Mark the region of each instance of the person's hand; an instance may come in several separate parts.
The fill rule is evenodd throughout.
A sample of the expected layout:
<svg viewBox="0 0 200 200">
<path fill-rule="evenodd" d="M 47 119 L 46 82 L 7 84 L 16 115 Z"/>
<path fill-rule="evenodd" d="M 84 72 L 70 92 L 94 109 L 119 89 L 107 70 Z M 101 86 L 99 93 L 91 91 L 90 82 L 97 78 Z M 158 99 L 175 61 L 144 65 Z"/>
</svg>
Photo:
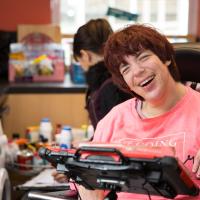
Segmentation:
<svg viewBox="0 0 200 200">
<path fill-rule="evenodd" d="M 196 155 L 194 159 L 194 162 L 192 170 L 195 174 L 196 172 L 196 176 L 199 180 L 200 178 L 200 150 L 199 150 Z"/>
<path fill-rule="evenodd" d="M 54 180 L 60 183 L 64 183 L 69 181 L 68 177 L 66 175 L 62 173 L 60 173 L 55 170 L 55 171 L 52 172 L 52 177 L 53 175 Z"/>
<path fill-rule="evenodd" d="M 86 200 L 103 200 L 104 198 L 104 191 L 102 190 L 88 190 L 83 187 L 84 186 L 78 185 L 77 186 L 79 192 L 79 196 L 80 194 L 81 199 Z"/>
</svg>

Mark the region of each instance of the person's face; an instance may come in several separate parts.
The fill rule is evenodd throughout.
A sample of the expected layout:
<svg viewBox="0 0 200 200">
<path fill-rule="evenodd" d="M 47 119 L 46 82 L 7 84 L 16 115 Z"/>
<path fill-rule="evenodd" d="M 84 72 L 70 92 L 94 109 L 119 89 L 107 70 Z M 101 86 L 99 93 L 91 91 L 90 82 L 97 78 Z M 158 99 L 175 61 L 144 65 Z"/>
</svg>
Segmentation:
<svg viewBox="0 0 200 200">
<path fill-rule="evenodd" d="M 168 70 L 168 65 L 170 64 L 170 60 L 165 63 L 164 63 L 160 60 L 156 54 L 149 50 L 144 50 L 143 52 L 136 56 L 130 55 L 124 56 L 124 60 L 126 64 L 121 64 L 120 67 L 120 72 L 131 91 L 135 92 L 135 93 L 144 98 L 145 101 L 150 101 L 148 102 L 156 101 L 160 100 L 160 99 L 164 94 L 168 86 L 169 77 L 171 76 Z"/>
<path fill-rule="evenodd" d="M 77 57 L 77 60 L 84 71 L 87 71 L 88 70 L 90 65 L 89 64 L 87 60 L 86 60 L 82 57 Z"/>
<path fill-rule="evenodd" d="M 79 62 L 81 66 L 84 71 L 87 71 L 91 65 L 91 60 L 89 52 L 85 51 L 86 50 L 82 50 L 80 51 L 81 55 L 78 57 L 77 58 L 78 63 Z"/>
</svg>

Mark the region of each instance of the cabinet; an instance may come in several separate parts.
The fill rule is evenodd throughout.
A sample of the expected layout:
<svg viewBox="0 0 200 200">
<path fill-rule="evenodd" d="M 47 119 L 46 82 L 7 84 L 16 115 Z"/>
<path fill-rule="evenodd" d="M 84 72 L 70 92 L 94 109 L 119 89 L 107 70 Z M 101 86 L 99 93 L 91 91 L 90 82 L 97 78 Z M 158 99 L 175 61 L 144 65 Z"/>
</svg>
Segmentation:
<svg viewBox="0 0 200 200">
<path fill-rule="evenodd" d="M 44 117 L 49 117 L 54 127 L 58 123 L 70 125 L 74 127 L 79 127 L 83 124 L 88 124 L 88 116 L 87 112 L 84 107 L 85 107 L 85 93 L 69 93 L 57 94 L 53 94 L 9 94 L 8 100 L 7 104 L 9 105 L 9 111 L 4 117 L 4 130 L 8 137 L 11 137 L 13 132 L 17 132 L 24 136 L 25 131 L 26 127 L 34 125 L 39 125 L 40 119 Z"/>
</svg>

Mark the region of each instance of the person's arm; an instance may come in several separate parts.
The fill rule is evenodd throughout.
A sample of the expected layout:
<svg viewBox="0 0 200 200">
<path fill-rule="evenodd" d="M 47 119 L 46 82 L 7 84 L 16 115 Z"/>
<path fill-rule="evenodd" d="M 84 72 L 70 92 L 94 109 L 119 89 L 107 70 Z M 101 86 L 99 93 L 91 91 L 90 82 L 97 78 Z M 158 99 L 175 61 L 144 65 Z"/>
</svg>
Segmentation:
<svg viewBox="0 0 200 200">
<path fill-rule="evenodd" d="M 55 171 L 52 172 L 52 177 L 53 175 L 54 180 L 60 183 L 64 183 L 69 181 L 68 177 L 66 175 L 62 173 L 60 173 L 55 170 Z"/>
<path fill-rule="evenodd" d="M 103 200 L 104 198 L 104 191 L 102 190 L 88 190 L 83 187 L 84 186 L 76 185 L 77 188 L 82 200 Z M 69 181 L 68 177 L 65 175 L 61 173 L 60 173 L 55 170 L 55 171 L 52 172 L 52 177 L 53 175 L 54 180 L 60 183 L 64 183 Z M 75 189 L 74 187 L 73 189 Z"/>
<path fill-rule="evenodd" d="M 102 190 L 88 190 L 83 187 L 83 186 L 77 186 L 79 193 L 80 196 L 82 200 L 103 200 L 104 198 L 104 191 Z"/>
</svg>

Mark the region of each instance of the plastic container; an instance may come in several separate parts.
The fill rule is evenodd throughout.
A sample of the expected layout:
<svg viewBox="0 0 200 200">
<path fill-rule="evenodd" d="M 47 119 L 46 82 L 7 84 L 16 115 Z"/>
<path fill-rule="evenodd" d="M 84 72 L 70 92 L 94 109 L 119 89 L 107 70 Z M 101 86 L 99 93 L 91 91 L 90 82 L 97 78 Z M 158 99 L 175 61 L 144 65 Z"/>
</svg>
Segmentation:
<svg viewBox="0 0 200 200">
<path fill-rule="evenodd" d="M 47 118 L 43 118 L 40 123 L 39 131 L 41 139 L 44 140 L 48 140 L 49 143 L 53 142 L 52 141 L 52 134 L 53 128 L 51 123 L 49 119 Z"/>
<path fill-rule="evenodd" d="M 92 125 L 88 125 L 87 130 L 87 137 L 90 141 L 91 140 L 94 134 L 94 127 Z"/>
<path fill-rule="evenodd" d="M 9 81 L 12 82 L 63 82 L 65 78 L 64 52 L 62 46 L 59 44 L 54 43 L 42 44 L 29 44 L 13 43 L 10 45 L 9 66 Z"/>
<path fill-rule="evenodd" d="M 27 127 L 26 132 L 26 137 L 29 141 L 31 143 L 35 143 L 39 141 L 39 129 L 38 131 L 39 127 L 37 126 L 29 126 L 31 127 Z"/>
<path fill-rule="evenodd" d="M 72 140 L 72 130 L 70 126 L 63 126 L 62 130 L 60 134 L 60 148 L 66 149 L 70 149 L 71 148 Z"/>
<path fill-rule="evenodd" d="M 31 170 L 33 165 L 33 152 L 27 149 L 23 149 L 25 150 L 19 150 L 17 154 L 17 164 L 19 165 L 19 169 L 24 170 Z"/>
<path fill-rule="evenodd" d="M 69 70 L 71 79 L 72 82 L 76 84 L 84 84 L 86 83 L 85 76 L 84 72 L 79 63 L 73 62 L 72 63 Z"/>
<path fill-rule="evenodd" d="M 55 135 L 55 143 L 56 145 L 60 145 L 61 141 L 60 143 L 61 139 L 60 140 L 61 136 L 61 133 L 59 133 Z"/>
<path fill-rule="evenodd" d="M 58 145 L 60 144 L 60 137 L 62 129 L 62 125 L 60 124 L 56 124 L 54 138 L 55 136 L 54 140 L 55 138 L 55 144 Z"/>
</svg>

